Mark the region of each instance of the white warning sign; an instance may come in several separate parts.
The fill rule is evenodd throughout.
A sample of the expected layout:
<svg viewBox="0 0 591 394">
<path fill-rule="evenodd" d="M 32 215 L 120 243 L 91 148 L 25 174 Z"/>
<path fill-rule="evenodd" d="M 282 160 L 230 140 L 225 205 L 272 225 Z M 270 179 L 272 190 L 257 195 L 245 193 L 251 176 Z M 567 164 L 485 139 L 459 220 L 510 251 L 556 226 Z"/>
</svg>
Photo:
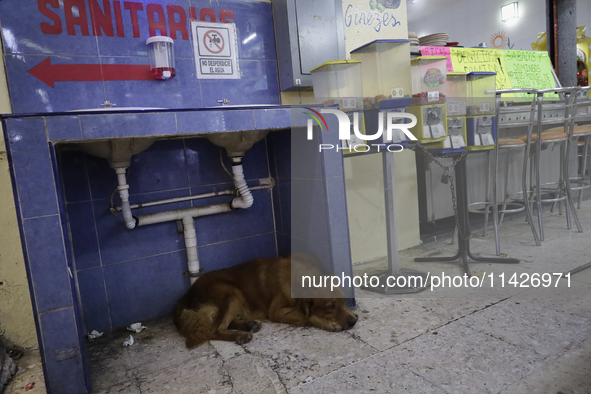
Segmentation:
<svg viewBox="0 0 591 394">
<path fill-rule="evenodd" d="M 240 79 L 240 73 L 237 55 L 237 40 L 235 24 L 227 23 L 214 23 L 195 21 L 191 23 L 197 72 L 197 77 L 201 79 Z"/>
</svg>

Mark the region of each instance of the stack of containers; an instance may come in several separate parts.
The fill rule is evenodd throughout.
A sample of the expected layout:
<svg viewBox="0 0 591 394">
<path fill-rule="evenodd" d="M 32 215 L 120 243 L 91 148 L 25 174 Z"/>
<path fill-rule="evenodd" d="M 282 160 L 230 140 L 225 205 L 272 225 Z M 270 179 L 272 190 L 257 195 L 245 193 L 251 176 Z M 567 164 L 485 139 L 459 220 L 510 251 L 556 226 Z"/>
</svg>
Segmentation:
<svg viewBox="0 0 591 394">
<path fill-rule="evenodd" d="M 495 113 L 496 109 L 495 102 L 496 73 L 492 72 L 471 72 L 467 74 L 468 92 L 468 100 L 466 125 L 467 133 L 467 148 L 469 151 L 480 150 L 488 150 L 494 148 L 496 136 L 495 133 Z"/>
<path fill-rule="evenodd" d="M 399 129 L 392 130 L 391 135 L 387 135 L 387 112 L 407 112 L 406 108 L 411 102 L 411 88 L 409 79 L 410 73 L 410 41 L 405 39 L 384 39 L 371 42 L 352 51 L 350 55 L 361 61 L 362 65 L 363 91 L 363 99 L 366 134 L 371 135 L 376 134 L 379 129 L 381 122 L 383 132 L 381 137 L 371 143 L 387 145 L 395 144 L 404 146 L 408 144 L 407 136 Z M 391 123 L 407 123 L 405 118 L 394 118 Z"/>
<path fill-rule="evenodd" d="M 428 145 L 428 149 L 434 153 L 443 154 L 461 152 L 465 150 L 467 138 L 466 133 L 466 120 L 468 96 L 467 83 L 467 74 L 460 72 L 447 72 L 447 93 L 446 102 L 447 124 L 447 137 L 442 141 L 438 143 Z"/>
<path fill-rule="evenodd" d="M 439 142 L 445 140 L 447 136 L 447 130 L 446 109 L 445 104 L 447 93 L 447 85 L 446 81 L 447 67 L 445 56 L 431 56 L 427 57 L 419 57 L 411 59 L 412 85 L 413 100 L 411 107 L 407 111 L 417 117 L 417 125 L 411 129 L 416 138 L 422 143 L 430 143 Z"/>
<path fill-rule="evenodd" d="M 362 98 L 363 86 L 361 70 L 361 62 L 358 60 L 341 60 L 337 61 L 330 61 L 318 66 L 311 70 L 313 87 L 316 104 L 320 104 L 326 106 L 338 106 L 338 109 L 346 113 L 349 117 L 351 127 L 349 140 L 341 140 L 344 155 L 347 154 L 366 151 L 360 147 L 354 148 L 357 146 L 366 145 L 365 141 L 357 137 L 354 132 L 354 121 L 357 120 L 357 127 L 361 134 L 365 134 L 364 129 L 363 112 L 363 103 Z M 359 115 L 354 116 L 355 112 Z"/>
</svg>

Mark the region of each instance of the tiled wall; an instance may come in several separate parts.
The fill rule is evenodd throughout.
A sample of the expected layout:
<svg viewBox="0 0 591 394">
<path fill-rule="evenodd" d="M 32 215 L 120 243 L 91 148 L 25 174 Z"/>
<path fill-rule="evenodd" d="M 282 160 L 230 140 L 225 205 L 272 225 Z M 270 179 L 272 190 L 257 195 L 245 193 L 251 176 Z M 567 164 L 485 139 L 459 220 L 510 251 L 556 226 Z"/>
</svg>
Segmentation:
<svg viewBox="0 0 591 394">
<path fill-rule="evenodd" d="M 15 113 L 55 112 L 98 107 L 105 99 L 122 107 L 196 108 L 217 106 L 220 99 L 229 99 L 231 104 L 280 104 L 271 3 L 254 1 L 226 0 L 219 2 L 204 0 L 153 0 L 140 2 L 72 0 L 20 1 L 0 1 L 0 10 L 6 67 L 13 109 Z M 167 81 L 100 81 L 55 82 L 53 88 L 28 72 L 48 57 L 51 65 L 76 64 L 86 65 L 95 64 L 148 64 L 145 41 L 150 36 L 147 12 L 149 3 L 162 7 L 169 27 L 170 23 L 167 6 L 179 6 L 186 15 L 187 37 L 175 29 L 174 47 L 177 76 Z M 234 17 L 225 19 L 236 24 L 238 40 L 241 78 L 237 80 L 197 80 L 190 29 L 190 14 L 193 7 L 198 18 L 210 20 L 209 10 L 213 10 L 216 20 L 220 22 L 220 10 L 227 15 L 230 10 Z M 114 29 L 112 38 L 100 28 L 100 37 L 92 28 L 91 19 L 105 10 L 90 8 L 90 3 L 104 7 L 104 2 L 109 5 L 112 24 Z M 127 2 L 143 7 L 137 14 L 139 37 L 134 36 L 131 14 L 124 6 Z M 72 16 L 80 15 L 76 22 L 88 27 L 88 33 L 81 26 L 70 23 L 72 29 L 69 34 L 65 6 L 72 8 Z M 121 11 L 124 37 L 120 37 L 116 25 L 116 7 Z M 168 29 L 157 34 L 171 36 L 172 32 Z M 40 10 L 56 19 L 55 21 L 44 15 Z M 60 34 L 45 34 L 43 30 L 51 32 Z M 173 17 L 178 22 L 180 13 Z M 46 25 L 57 26 L 52 29 Z"/>
<path fill-rule="evenodd" d="M 116 175 L 105 160 L 63 148 L 58 156 L 71 236 L 73 257 L 86 332 L 107 330 L 170 313 L 175 301 L 189 288 L 189 279 L 181 274 L 188 269 L 183 234 L 177 232 L 176 222 L 169 222 L 128 230 L 121 219 L 109 213 L 110 197 L 117 185 Z M 128 175 L 131 203 L 137 203 L 233 188 L 232 179 L 223 170 L 220 163 L 221 152 L 227 167 L 231 168 L 226 153 L 203 138 L 159 140 L 144 152 L 134 156 Z M 270 190 L 253 191 L 255 202 L 250 209 L 209 216 L 195 219 L 201 266 L 207 271 L 227 267 L 258 257 L 277 257 L 272 194 Z M 256 179 L 270 177 L 266 140 L 262 140 L 248 151 L 244 159 L 245 176 L 250 185 L 257 185 Z M 234 196 L 216 197 L 134 210 L 136 215 L 230 201 Z"/>
</svg>

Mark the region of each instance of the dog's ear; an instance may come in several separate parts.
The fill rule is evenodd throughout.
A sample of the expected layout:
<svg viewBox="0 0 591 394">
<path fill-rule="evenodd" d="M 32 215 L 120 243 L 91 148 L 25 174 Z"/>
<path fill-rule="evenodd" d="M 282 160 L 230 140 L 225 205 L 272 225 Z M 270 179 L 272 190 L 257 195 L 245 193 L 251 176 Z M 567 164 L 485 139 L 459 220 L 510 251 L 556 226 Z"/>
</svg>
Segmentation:
<svg viewBox="0 0 591 394">
<path fill-rule="evenodd" d="M 312 299 L 298 299 L 298 306 L 301 312 L 307 317 L 309 317 L 312 312 L 313 314 L 314 304 L 314 303 Z"/>
</svg>

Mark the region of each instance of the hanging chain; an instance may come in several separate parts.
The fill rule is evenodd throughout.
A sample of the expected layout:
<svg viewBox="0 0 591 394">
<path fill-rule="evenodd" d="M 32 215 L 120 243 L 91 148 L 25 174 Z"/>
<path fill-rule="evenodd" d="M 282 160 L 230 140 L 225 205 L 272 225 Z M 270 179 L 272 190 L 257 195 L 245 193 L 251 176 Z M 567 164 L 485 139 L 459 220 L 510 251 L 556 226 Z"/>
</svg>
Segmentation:
<svg viewBox="0 0 591 394">
<path fill-rule="evenodd" d="M 455 227 L 458 231 L 458 237 L 463 240 L 468 240 L 471 228 L 470 224 L 468 219 L 468 234 L 464 234 L 459 223 L 459 217 L 457 207 L 456 195 L 455 191 L 454 178 L 451 174 L 451 170 L 453 170 L 458 162 L 464 158 L 468 153 L 467 149 L 460 155 L 454 159 L 451 165 L 447 166 L 443 164 L 419 142 L 415 144 L 434 162 L 445 171 L 444 172 L 442 178 L 442 183 L 448 183 L 449 180 L 451 193 L 453 210 L 454 210 L 455 222 Z M 449 155 L 442 155 L 441 158 L 451 158 Z"/>
</svg>

